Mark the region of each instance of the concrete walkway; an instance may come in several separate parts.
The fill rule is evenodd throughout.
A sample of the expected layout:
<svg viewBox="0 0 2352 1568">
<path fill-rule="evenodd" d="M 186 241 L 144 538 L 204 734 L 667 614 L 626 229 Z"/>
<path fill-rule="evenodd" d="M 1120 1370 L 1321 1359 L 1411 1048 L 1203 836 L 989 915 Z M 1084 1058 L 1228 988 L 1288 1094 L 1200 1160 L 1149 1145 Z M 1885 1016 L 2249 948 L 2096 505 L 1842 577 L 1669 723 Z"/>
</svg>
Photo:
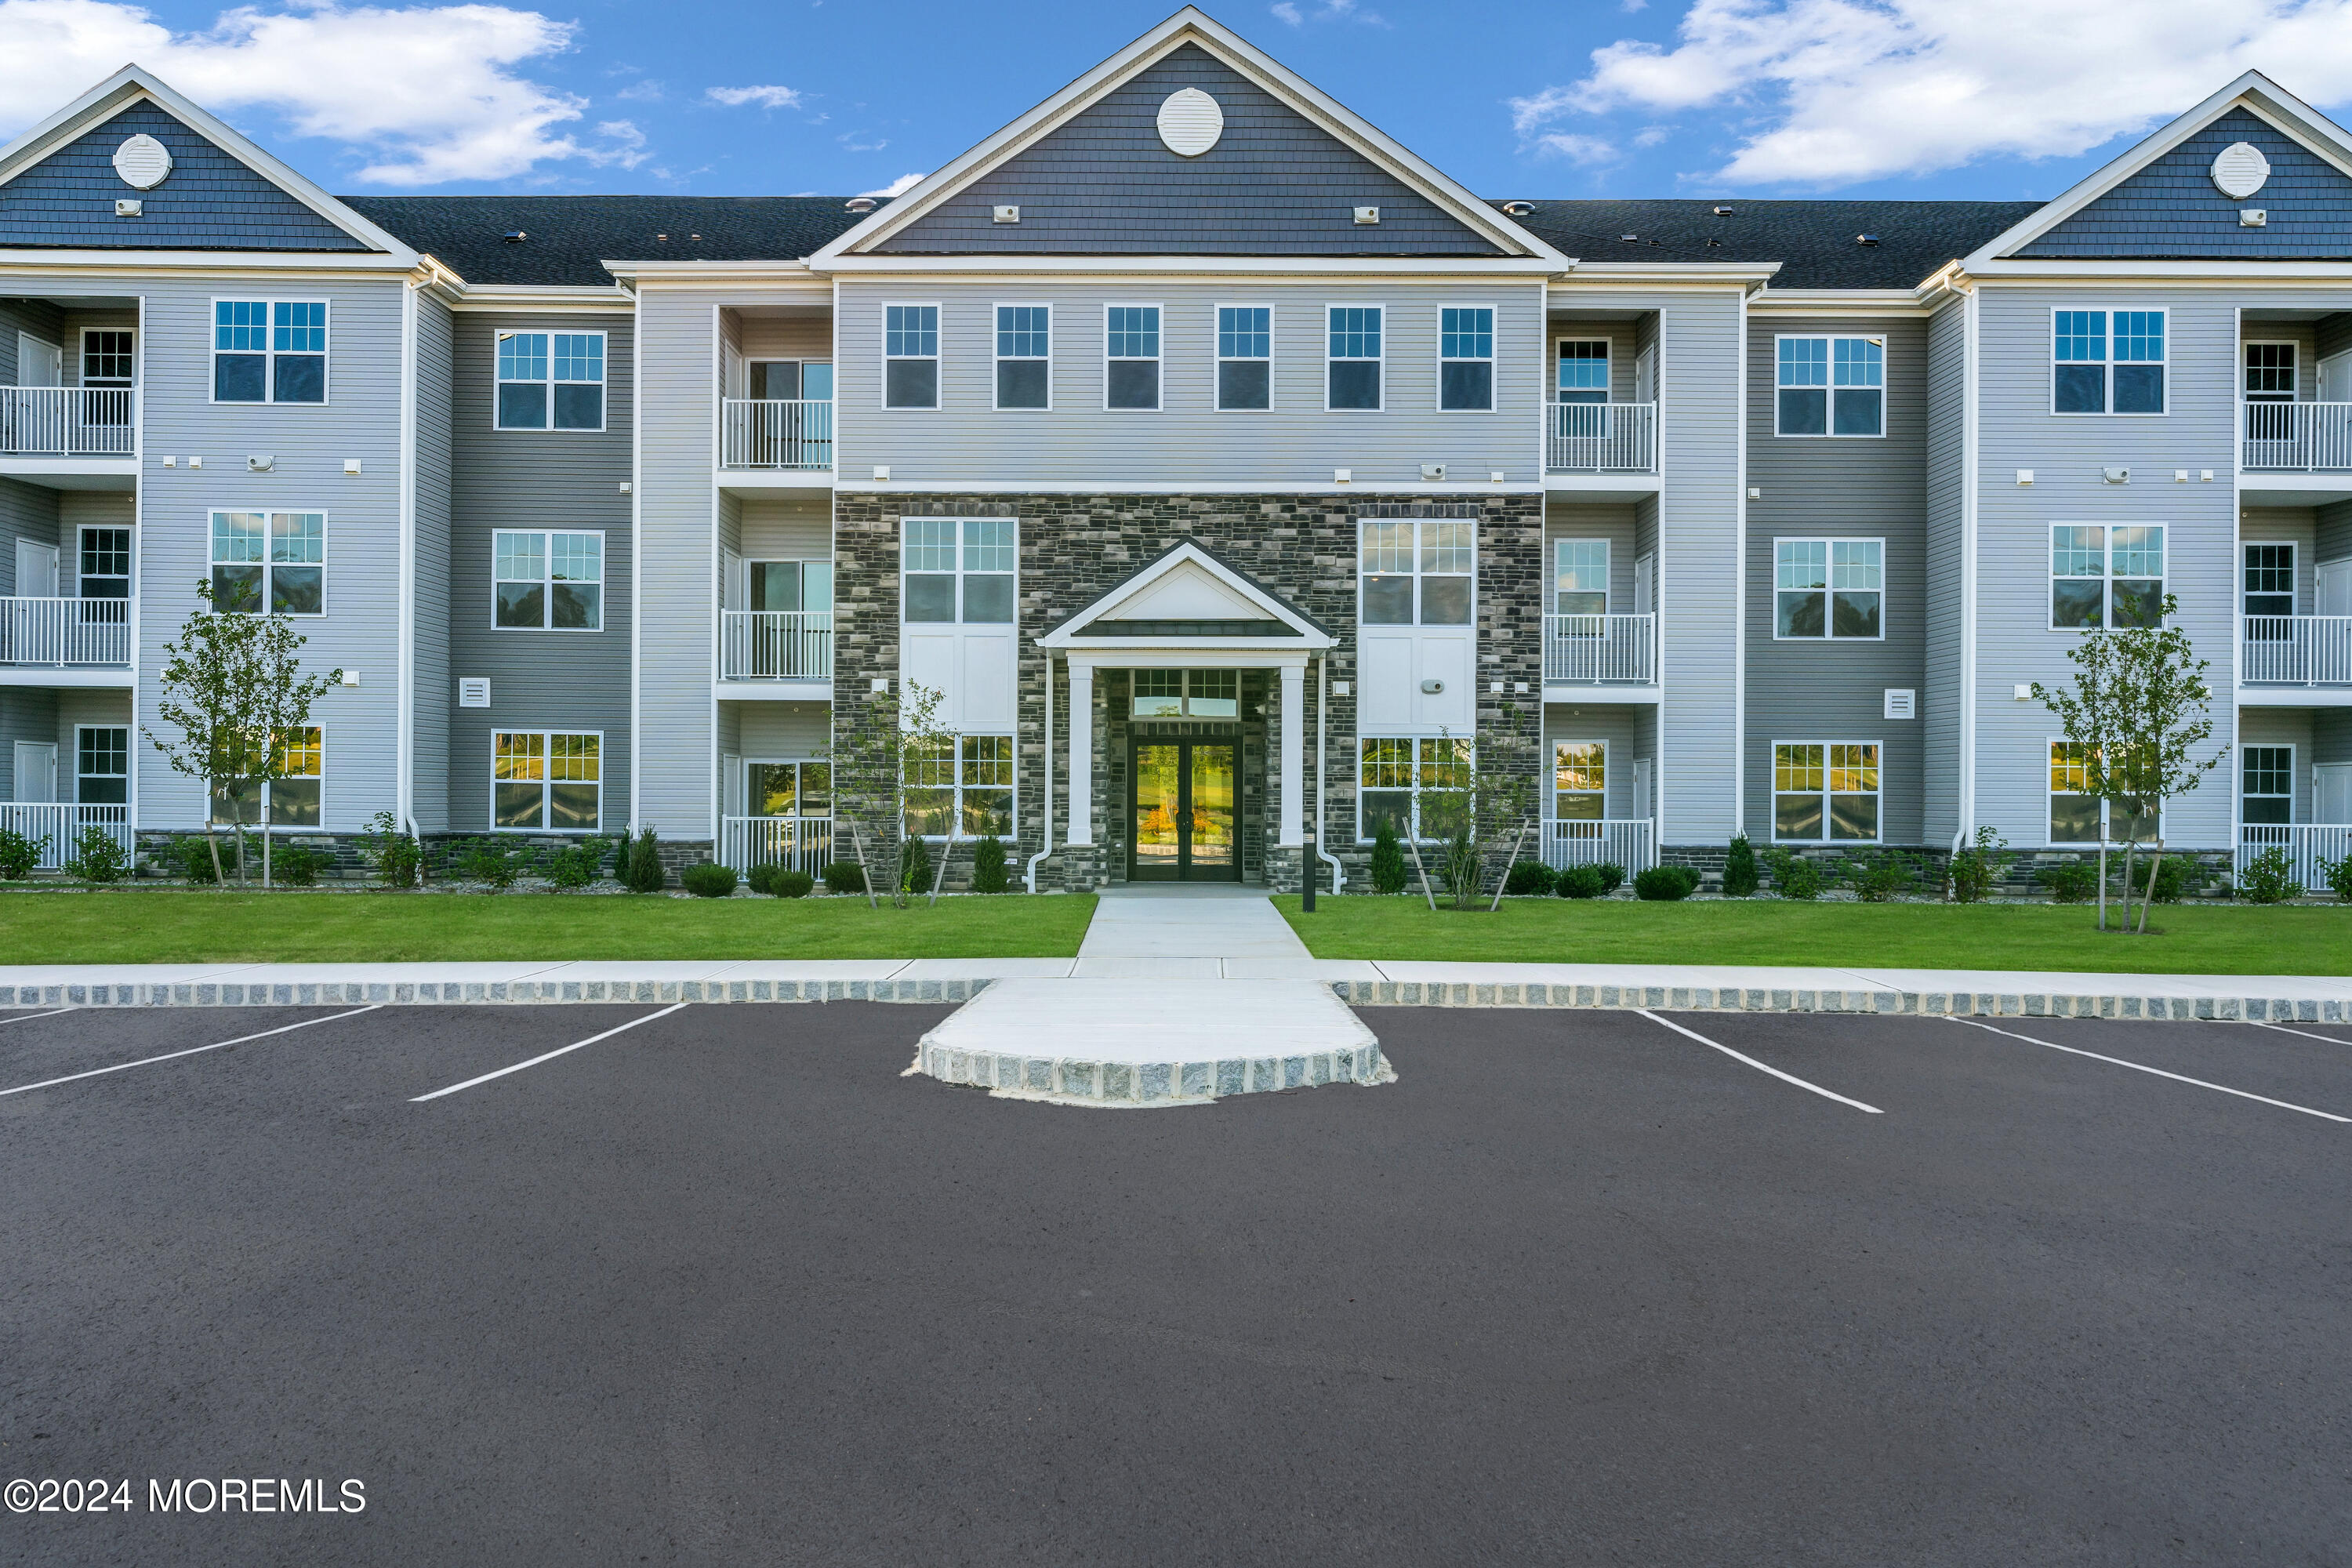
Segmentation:
<svg viewBox="0 0 2352 1568">
<path fill-rule="evenodd" d="M 1234 884 L 1177 884 L 1107 889 L 1101 895 L 1071 973 L 1080 977 L 1146 976 L 1160 980 L 1240 978 L 1315 978 L 1312 955 L 1261 890 Z M 1228 973 L 1227 964 L 1237 962 L 1249 973 Z"/>
</svg>

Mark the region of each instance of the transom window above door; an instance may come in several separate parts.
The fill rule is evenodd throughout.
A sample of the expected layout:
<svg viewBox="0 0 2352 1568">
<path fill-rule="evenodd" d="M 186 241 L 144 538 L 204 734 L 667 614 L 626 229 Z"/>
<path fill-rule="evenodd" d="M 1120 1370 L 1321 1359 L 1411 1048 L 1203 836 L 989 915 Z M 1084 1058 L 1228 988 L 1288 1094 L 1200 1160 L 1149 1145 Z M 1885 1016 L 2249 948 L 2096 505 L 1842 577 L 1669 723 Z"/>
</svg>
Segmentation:
<svg viewBox="0 0 2352 1568">
<path fill-rule="evenodd" d="M 1188 670 L 1179 669 L 1139 669 L 1134 672 L 1130 711 L 1133 718 L 1231 718 L 1238 715 L 1238 671 L 1227 669 Z"/>
</svg>

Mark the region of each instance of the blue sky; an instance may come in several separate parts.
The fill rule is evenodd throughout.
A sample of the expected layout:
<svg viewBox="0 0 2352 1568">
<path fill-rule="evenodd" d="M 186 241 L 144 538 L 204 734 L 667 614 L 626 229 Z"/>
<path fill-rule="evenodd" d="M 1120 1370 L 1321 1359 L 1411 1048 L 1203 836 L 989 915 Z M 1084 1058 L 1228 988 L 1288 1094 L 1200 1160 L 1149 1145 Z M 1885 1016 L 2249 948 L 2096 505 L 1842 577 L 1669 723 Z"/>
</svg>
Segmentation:
<svg viewBox="0 0 2352 1568">
<path fill-rule="evenodd" d="M 2251 66 L 2323 107 L 2352 103 L 2352 0 L 1641 0 L 1465 6 L 1429 0 L 1255 0 L 1209 12 L 1482 195 L 1544 196 L 1723 195 L 2017 198 L 2048 196 Z M 669 191 L 705 195 L 869 192 L 936 167 L 1167 16 L 1170 0 L 960 5 L 849 0 L 594 0 L 581 9 L 509 3 L 226 7 L 173 0 L 143 7 L 108 0 L 0 0 L 0 131 L 14 134 L 127 58 L 135 57 L 334 190 Z"/>
</svg>

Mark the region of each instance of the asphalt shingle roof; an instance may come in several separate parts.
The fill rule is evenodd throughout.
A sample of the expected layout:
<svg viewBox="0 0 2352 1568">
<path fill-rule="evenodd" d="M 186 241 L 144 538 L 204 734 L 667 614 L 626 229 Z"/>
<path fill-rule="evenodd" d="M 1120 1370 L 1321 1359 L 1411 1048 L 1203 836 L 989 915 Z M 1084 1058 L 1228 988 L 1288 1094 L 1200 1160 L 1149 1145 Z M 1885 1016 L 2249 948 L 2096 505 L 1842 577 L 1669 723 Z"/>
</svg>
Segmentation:
<svg viewBox="0 0 2352 1568">
<path fill-rule="evenodd" d="M 602 285 L 612 280 L 600 263 L 606 259 L 782 260 L 805 258 L 862 219 L 839 196 L 693 197 L 644 195 L 343 196 L 352 207 L 415 247 L 435 256 L 473 284 Z M 1772 286 L 1784 289 L 1907 289 L 2037 210 L 2042 203 L 1728 200 L 1538 200 L 1518 222 L 1563 251 L 1589 262 L 1780 262 Z M 1857 243 L 1862 233 L 1878 237 L 1875 247 Z M 502 236 L 513 230 L 529 237 L 510 244 Z"/>
</svg>

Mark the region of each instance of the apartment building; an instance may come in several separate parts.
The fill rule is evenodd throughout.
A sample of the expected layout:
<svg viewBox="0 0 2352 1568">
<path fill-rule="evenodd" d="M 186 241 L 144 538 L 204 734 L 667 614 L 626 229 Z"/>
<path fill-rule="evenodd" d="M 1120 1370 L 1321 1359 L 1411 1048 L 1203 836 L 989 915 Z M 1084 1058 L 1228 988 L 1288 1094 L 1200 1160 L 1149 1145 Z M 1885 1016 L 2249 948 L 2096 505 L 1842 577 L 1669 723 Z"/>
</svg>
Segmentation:
<svg viewBox="0 0 2352 1568">
<path fill-rule="evenodd" d="M 2165 593 L 2212 670 L 2221 767 L 2162 824 L 2168 845 L 2221 864 L 2275 844 L 2305 870 L 2352 847 L 2352 141 L 2259 74 L 2242 77 L 2051 203 L 1482 200 L 1197 10 L 1185 9 L 898 198 L 334 197 L 133 66 L 0 151 L 0 704 L 5 822 L 60 844 L 89 824 L 144 842 L 239 816 L 342 845 L 383 811 L 427 836 L 659 831 L 682 857 L 817 864 L 898 837 L 1002 836 L 1036 888 L 1161 879 L 1364 886 L 1365 847 L 1382 816 L 1412 831 L 1469 759 L 1532 785 L 1544 858 L 1717 865 L 1729 839 L 1947 853 L 1979 825 L 2052 856 L 2117 837 L 2030 683 L 2063 681 L 2084 629 L 2145 623 Z M 211 801 L 152 747 L 162 662 L 202 583 L 299 623 L 313 666 L 343 669 L 265 801 Z M 922 691 L 955 740 L 894 789 L 835 760 Z"/>
</svg>

